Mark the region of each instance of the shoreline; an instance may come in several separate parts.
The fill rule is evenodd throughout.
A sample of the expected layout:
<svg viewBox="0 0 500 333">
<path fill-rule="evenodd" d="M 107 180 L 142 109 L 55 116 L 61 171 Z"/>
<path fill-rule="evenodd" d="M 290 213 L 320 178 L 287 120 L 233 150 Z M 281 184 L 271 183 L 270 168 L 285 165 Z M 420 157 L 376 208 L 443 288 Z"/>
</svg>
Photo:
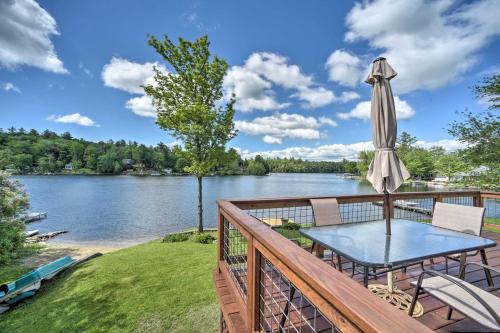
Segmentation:
<svg viewBox="0 0 500 333">
<path fill-rule="evenodd" d="M 124 244 L 124 246 L 118 246 L 82 244 L 83 243 L 63 243 L 41 242 L 37 244 L 42 246 L 40 250 L 21 260 L 24 266 L 31 267 L 37 267 L 51 262 L 65 256 L 70 256 L 75 259 L 81 259 L 96 253 L 106 254 L 120 250 L 135 245 L 133 244 Z"/>
</svg>

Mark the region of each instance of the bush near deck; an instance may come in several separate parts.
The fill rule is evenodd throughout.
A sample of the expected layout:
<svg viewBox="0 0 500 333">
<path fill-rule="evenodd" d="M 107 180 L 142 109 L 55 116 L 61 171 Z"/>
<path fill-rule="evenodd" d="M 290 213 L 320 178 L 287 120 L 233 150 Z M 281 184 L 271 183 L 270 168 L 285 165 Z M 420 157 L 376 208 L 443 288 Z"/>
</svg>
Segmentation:
<svg viewBox="0 0 500 333">
<path fill-rule="evenodd" d="M 187 332 L 214 332 L 218 327 L 219 317 L 218 306 L 213 288 L 211 271 L 215 268 L 216 244 L 201 244 L 190 241 L 179 243 L 164 243 L 154 241 L 104 255 L 88 262 L 74 270 L 63 274 L 44 286 L 35 297 L 21 304 L 0 318 L 0 332 Z"/>
</svg>

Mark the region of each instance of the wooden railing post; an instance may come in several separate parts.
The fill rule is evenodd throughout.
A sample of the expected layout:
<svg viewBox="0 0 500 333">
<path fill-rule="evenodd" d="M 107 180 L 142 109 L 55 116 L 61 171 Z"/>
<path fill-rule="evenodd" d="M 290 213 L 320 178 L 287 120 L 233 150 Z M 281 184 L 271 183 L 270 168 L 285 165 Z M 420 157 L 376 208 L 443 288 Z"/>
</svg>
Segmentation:
<svg viewBox="0 0 500 333">
<path fill-rule="evenodd" d="M 217 263 L 218 265 L 219 261 L 223 259 L 223 249 L 222 245 L 223 241 L 223 235 L 224 229 L 223 220 L 223 216 L 222 218 L 220 207 L 218 207 L 218 225 L 217 234 L 218 238 L 217 247 Z"/>
<path fill-rule="evenodd" d="M 439 196 L 433 197 L 433 205 L 432 210 L 434 213 L 434 207 L 435 209 L 436 202 L 443 202 L 443 197 L 441 195 L 437 195 Z"/>
<path fill-rule="evenodd" d="M 250 331 L 253 332 L 259 331 L 259 317 L 260 311 L 259 312 L 260 299 L 259 301 L 260 293 L 260 284 L 261 260 L 260 253 L 256 249 L 254 243 L 254 238 L 250 237 L 248 240 L 247 267 L 248 271 L 247 290 L 247 324 Z"/>
</svg>

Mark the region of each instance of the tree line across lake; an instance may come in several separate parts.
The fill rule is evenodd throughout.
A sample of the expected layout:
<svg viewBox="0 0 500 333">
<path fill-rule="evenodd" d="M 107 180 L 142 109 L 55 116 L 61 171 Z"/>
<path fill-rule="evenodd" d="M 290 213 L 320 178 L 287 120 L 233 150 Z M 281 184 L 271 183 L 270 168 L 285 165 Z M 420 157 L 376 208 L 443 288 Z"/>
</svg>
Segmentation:
<svg viewBox="0 0 500 333">
<path fill-rule="evenodd" d="M 47 130 L 40 133 L 33 129 L 29 131 L 12 127 L 5 131 L 0 128 L 0 170 L 6 170 L 15 173 L 73 173 L 96 174 L 121 174 L 125 172 L 143 174 L 152 172 L 182 174 L 190 162 L 182 157 L 182 149 L 178 146 L 170 147 L 163 143 L 153 146 L 147 146 L 136 142 L 123 140 L 94 142 L 75 138 L 68 132 L 60 134 Z M 244 159 L 232 148 L 221 154 L 218 165 L 213 168 L 213 174 L 224 175 L 236 175 L 241 174 L 264 175 L 272 172 L 277 173 L 344 173 L 365 175 L 373 156 L 373 151 L 361 151 L 357 161 L 311 161 L 293 158 L 264 158 L 258 155 L 251 159 Z M 398 154 L 405 164 L 413 177 L 421 179 L 431 179 L 439 175 L 467 183 L 492 174 L 491 170 L 483 168 L 480 175 L 474 175 L 473 170 L 479 166 L 485 165 L 484 156 L 482 160 L 475 164 L 470 152 L 464 151 L 448 152 L 438 146 L 427 149 L 417 146 L 417 139 L 404 131 L 398 138 L 397 148 Z M 471 174 L 471 177 L 462 176 Z"/>
<path fill-rule="evenodd" d="M 47 130 L 40 132 L 35 130 L 16 129 L 12 127 L 6 130 L 0 129 L 0 170 L 5 170 L 19 174 L 37 173 L 41 174 L 54 173 L 113 174 L 120 174 L 126 172 L 141 174 L 154 172 L 159 173 L 183 174 L 190 161 L 182 157 L 182 149 L 178 146 L 170 147 L 162 142 L 154 146 L 147 146 L 133 141 L 117 140 L 94 142 L 75 138 L 68 132 L 60 134 Z M 251 159 L 243 159 L 235 149 L 231 148 L 220 154 L 217 165 L 213 167 L 212 174 L 231 175 L 244 174 L 263 175 L 273 172 L 296 173 L 358 173 L 356 162 L 345 160 L 337 162 L 333 161 L 306 161 L 301 159 L 287 158 L 265 159 L 258 155 Z"/>
</svg>

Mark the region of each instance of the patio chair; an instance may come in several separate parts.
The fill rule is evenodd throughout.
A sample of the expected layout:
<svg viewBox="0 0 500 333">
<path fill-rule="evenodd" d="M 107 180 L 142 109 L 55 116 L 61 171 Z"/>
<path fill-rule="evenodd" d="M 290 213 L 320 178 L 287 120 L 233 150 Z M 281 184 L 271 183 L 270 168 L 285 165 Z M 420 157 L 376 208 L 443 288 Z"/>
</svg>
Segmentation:
<svg viewBox="0 0 500 333">
<path fill-rule="evenodd" d="M 466 267 L 469 265 L 476 265 L 482 267 L 484 270 L 493 271 L 500 274 L 500 270 L 484 264 L 476 262 L 470 262 L 463 265 L 458 278 L 432 270 L 426 270 L 421 273 L 417 281 L 410 282 L 415 288 L 413 299 L 408 311 L 408 315 L 412 315 L 419 295 L 421 291 L 425 292 L 449 306 L 447 320 L 451 319 L 453 308 L 491 331 L 500 331 L 500 298 L 465 281 L 464 280 Z M 427 275 L 432 277 L 423 279 Z M 496 289 L 490 287 L 490 291 Z"/>
<path fill-rule="evenodd" d="M 314 218 L 314 222 L 315 226 L 328 226 L 333 225 L 342 224 L 342 222 L 339 205 L 336 198 L 323 198 L 319 199 L 310 199 L 311 204 Z M 341 256 L 337 253 L 336 255 L 338 266 L 339 271 L 342 271 L 342 267 Z M 332 251 L 332 263 L 335 267 L 334 256 Z M 314 242 L 311 251 L 315 250 L 314 249 Z"/>
<path fill-rule="evenodd" d="M 482 231 L 485 208 L 481 207 L 474 207 L 461 205 L 449 204 L 440 202 L 436 202 L 434 209 L 432 221 L 432 225 L 440 227 L 470 234 L 480 236 Z M 448 259 L 456 261 L 459 261 L 460 254 L 445 256 L 445 269 L 447 275 L 448 273 Z M 480 251 L 484 264 L 488 264 L 487 263 L 484 251 Z M 468 252 L 466 256 L 473 256 L 477 255 L 478 251 Z M 460 272 L 462 267 L 458 268 Z"/>
</svg>

